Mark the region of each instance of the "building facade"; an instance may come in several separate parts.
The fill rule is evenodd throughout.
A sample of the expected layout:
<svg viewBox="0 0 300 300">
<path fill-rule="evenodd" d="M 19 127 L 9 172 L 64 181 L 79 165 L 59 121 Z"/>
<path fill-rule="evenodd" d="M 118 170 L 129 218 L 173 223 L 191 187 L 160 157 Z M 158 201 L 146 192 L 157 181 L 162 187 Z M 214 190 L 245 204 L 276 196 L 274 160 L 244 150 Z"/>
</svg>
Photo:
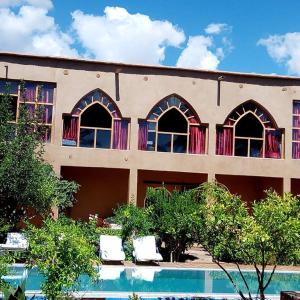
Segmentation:
<svg viewBox="0 0 300 300">
<path fill-rule="evenodd" d="M 44 110 L 43 120 L 47 127 L 46 138 L 46 159 L 63 178 L 77 181 L 81 186 L 77 196 L 78 202 L 67 212 L 71 217 L 86 219 L 91 214 L 98 214 L 103 217 L 112 216 L 112 210 L 120 204 L 131 202 L 143 207 L 147 186 L 159 186 L 163 183 L 169 189 L 187 189 L 215 179 L 224 184 L 234 193 L 239 193 L 246 202 L 261 198 L 265 189 L 272 188 L 281 193 L 289 191 L 295 194 L 300 194 L 300 100 L 300 78 L 291 77 L 182 69 L 169 67 L 133 65 L 5 53 L 0 53 L 0 94 L 4 92 L 5 81 L 10 82 L 15 122 L 17 121 L 19 106 L 26 105 L 29 110 L 39 106 Z M 26 99 L 21 99 L 19 83 L 24 78 L 26 86 Z"/>
</svg>

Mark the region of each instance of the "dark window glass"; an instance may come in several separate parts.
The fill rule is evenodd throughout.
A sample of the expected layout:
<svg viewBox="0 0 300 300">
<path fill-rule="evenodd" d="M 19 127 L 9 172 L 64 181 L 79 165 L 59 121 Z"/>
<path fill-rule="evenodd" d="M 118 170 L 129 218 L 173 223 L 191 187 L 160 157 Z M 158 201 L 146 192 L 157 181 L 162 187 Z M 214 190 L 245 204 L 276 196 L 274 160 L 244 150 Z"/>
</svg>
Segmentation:
<svg viewBox="0 0 300 300">
<path fill-rule="evenodd" d="M 183 133 L 187 133 L 187 130 L 188 124 L 185 118 L 178 110 L 174 108 L 166 112 L 159 120 L 158 129 L 159 131 L 170 132 Z"/>
<path fill-rule="evenodd" d="M 262 157 L 263 152 L 262 154 L 263 141 L 261 140 L 250 140 L 250 157 Z"/>
<path fill-rule="evenodd" d="M 94 101 L 98 100 L 99 101 L 101 97 L 100 91 L 95 91 L 93 95 L 93 97 Z"/>
<path fill-rule="evenodd" d="M 0 80 L 0 93 L 4 93 L 7 92 L 11 94 L 18 94 L 18 83 L 14 81 L 10 81 L 6 82 L 5 80 Z M 8 90 L 6 90 L 6 84 L 8 84 Z"/>
<path fill-rule="evenodd" d="M 186 153 L 187 151 L 187 136 L 181 135 L 174 135 L 173 140 L 173 152 L 178 153 Z"/>
<path fill-rule="evenodd" d="M 102 148 L 109 149 L 111 144 L 111 131 L 109 130 L 97 130 L 97 134 L 96 145 L 97 148 Z"/>
<path fill-rule="evenodd" d="M 156 122 L 148 122 L 148 129 L 151 130 L 155 130 L 156 128 Z"/>
<path fill-rule="evenodd" d="M 157 151 L 164 152 L 170 152 L 171 150 L 171 134 L 165 134 L 159 133 L 158 136 L 157 147 Z"/>
<path fill-rule="evenodd" d="M 94 129 L 85 129 L 81 128 L 80 131 L 80 147 L 94 147 Z"/>
<path fill-rule="evenodd" d="M 235 139 L 235 155 L 238 156 L 247 156 L 248 146 L 248 140 L 244 139 Z"/>
<path fill-rule="evenodd" d="M 164 112 L 168 107 L 167 104 L 167 100 L 163 100 L 165 101 L 162 101 L 159 105 Z"/>
<path fill-rule="evenodd" d="M 236 130 L 235 134 L 236 136 L 245 137 L 259 137 L 261 138 L 263 134 L 263 127 L 261 123 L 252 113 L 249 113 L 240 119 L 236 126 Z"/>
<path fill-rule="evenodd" d="M 148 132 L 147 150 L 150 151 L 154 151 L 155 149 L 155 143 L 156 133 L 154 132 Z"/>
<path fill-rule="evenodd" d="M 111 128 L 112 124 L 112 120 L 111 116 L 105 108 L 101 105 L 96 103 L 83 112 L 81 116 L 81 126 L 92 127 L 94 127 Z"/>
<path fill-rule="evenodd" d="M 10 96 L 10 109 L 12 116 L 11 120 L 9 121 L 16 121 L 17 109 L 17 97 L 15 96 Z M 4 96 L 2 95 L 0 95 L 0 100 L 1 102 Z"/>
</svg>

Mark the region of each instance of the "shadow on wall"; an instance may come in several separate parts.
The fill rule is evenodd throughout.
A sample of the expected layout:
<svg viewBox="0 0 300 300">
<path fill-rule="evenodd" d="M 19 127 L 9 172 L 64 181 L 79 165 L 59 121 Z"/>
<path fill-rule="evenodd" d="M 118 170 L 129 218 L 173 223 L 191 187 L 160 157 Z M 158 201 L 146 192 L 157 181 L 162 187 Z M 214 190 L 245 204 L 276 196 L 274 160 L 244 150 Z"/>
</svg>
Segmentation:
<svg viewBox="0 0 300 300">
<path fill-rule="evenodd" d="M 66 211 L 66 213 L 70 218 L 88 220 L 89 214 L 97 214 L 102 218 L 112 216 L 114 208 L 121 204 L 127 203 L 128 191 L 129 170 L 121 169 L 99 168 L 75 167 L 61 167 L 61 174 L 64 179 L 76 181 L 80 185 L 80 189 L 76 196 L 77 201 L 74 206 Z"/>
<path fill-rule="evenodd" d="M 200 185 L 201 183 L 206 182 L 208 177 L 207 174 L 195 173 L 174 172 L 158 171 L 138 170 L 138 186 L 137 203 L 139 207 L 143 207 L 146 194 L 147 187 L 160 187 L 164 183 L 165 187 L 170 191 L 175 190 L 173 189 L 182 190 L 187 189 L 194 188 Z"/>
<path fill-rule="evenodd" d="M 259 200 L 265 197 L 264 191 L 271 188 L 281 195 L 283 194 L 283 178 L 277 178 L 250 176 L 226 175 L 216 175 L 216 180 L 221 183 L 225 185 L 229 189 L 231 193 L 241 195 L 242 200 L 247 202 L 249 207 L 254 200 Z"/>
</svg>

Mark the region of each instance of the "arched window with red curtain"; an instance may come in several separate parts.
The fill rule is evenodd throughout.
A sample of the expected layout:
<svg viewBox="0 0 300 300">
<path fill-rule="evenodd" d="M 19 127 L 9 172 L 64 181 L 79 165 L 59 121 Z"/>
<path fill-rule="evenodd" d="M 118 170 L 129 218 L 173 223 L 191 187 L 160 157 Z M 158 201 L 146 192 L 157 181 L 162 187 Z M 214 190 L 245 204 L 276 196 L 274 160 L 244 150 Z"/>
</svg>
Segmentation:
<svg viewBox="0 0 300 300">
<path fill-rule="evenodd" d="M 127 118 L 123 118 L 117 106 L 111 98 L 101 90 L 97 89 L 84 96 L 75 106 L 70 114 L 63 115 L 63 133 L 62 146 L 74 146 L 90 148 L 114 149 L 127 150 L 128 148 L 128 133 L 129 121 Z"/>
<path fill-rule="evenodd" d="M 201 123 L 199 117 L 191 106 L 182 98 L 176 95 L 170 95 L 162 100 L 152 108 L 146 119 L 139 120 L 139 134 L 138 149 L 146 151 L 171 152 L 175 153 L 206 154 L 206 148 L 207 126 Z"/>
<path fill-rule="evenodd" d="M 278 159 L 283 157 L 283 130 L 278 128 L 276 123 L 270 114 L 261 106 L 253 100 L 250 100 L 242 104 L 232 111 L 225 121 L 223 125 L 218 125 L 216 129 L 216 155 L 269 158 L 274 158 Z"/>
</svg>

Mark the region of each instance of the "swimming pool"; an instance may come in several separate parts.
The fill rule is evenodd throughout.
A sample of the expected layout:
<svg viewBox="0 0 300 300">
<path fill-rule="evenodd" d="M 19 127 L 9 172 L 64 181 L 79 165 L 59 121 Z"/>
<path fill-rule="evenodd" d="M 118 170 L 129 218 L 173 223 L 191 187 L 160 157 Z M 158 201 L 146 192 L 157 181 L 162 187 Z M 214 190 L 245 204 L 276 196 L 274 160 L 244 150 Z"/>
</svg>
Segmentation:
<svg viewBox="0 0 300 300">
<path fill-rule="evenodd" d="M 80 278 L 81 294 L 87 294 L 100 295 L 109 297 L 116 296 L 127 296 L 134 292 L 146 296 L 173 295 L 216 296 L 233 295 L 235 292 L 225 274 L 221 270 L 193 269 L 163 268 L 155 267 L 137 267 L 135 268 L 119 266 L 102 266 L 99 270 L 99 281 L 95 282 L 91 281 L 88 276 L 82 275 Z M 43 277 L 38 272 L 36 268 L 28 271 L 22 266 L 15 266 L 11 268 L 9 276 L 5 277 L 6 280 L 15 285 L 19 284 L 23 278 L 27 278 L 26 285 L 27 291 L 40 292 L 40 286 L 43 281 Z M 279 295 L 281 290 L 300 290 L 300 272 L 275 272 L 272 282 L 265 293 L 269 295 Z M 257 291 L 257 287 L 255 277 L 255 273 L 250 271 L 245 271 L 244 274 L 248 280 L 250 288 L 253 293 Z M 230 271 L 233 277 L 238 278 L 238 271 Z M 244 287 L 241 281 L 240 285 L 242 289 Z"/>
</svg>

